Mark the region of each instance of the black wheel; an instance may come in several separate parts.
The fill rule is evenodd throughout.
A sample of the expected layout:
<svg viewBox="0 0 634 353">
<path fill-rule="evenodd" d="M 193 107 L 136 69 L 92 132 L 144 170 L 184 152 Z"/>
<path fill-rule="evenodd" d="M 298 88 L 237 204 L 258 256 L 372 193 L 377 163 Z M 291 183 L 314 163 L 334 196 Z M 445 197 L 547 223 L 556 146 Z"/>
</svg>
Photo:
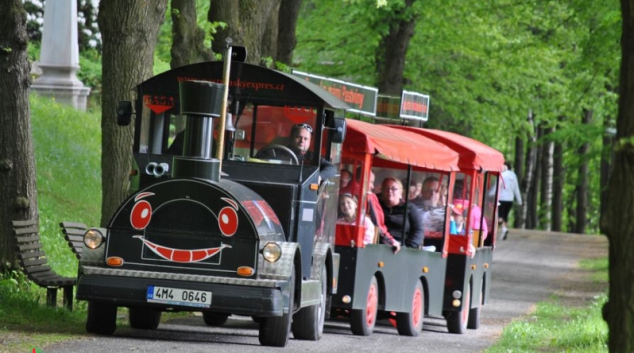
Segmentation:
<svg viewBox="0 0 634 353">
<path fill-rule="evenodd" d="M 299 165 L 299 160 L 297 156 L 289 147 L 282 145 L 271 145 L 265 147 L 258 152 L 254 158 L 271 159 L 288 156 L 291 164 Z"/>
<path fill-rule="evenodd" d="M 469 316 L 467 326 L 468 329 L 478 329 L 480 325 L 480 315 L 481 311 L 484 301 L 484 294 L 481 288 L 480 293 L 480 301 L 478 306 L 474 308 L 471 308 L 469 312 Z"/>
<path fill-rule="evenodd" d="M 262 345 L 266 346 L 285 347 L 288 342 L 290 334 L 294 303 L 295 277 L 295 271 L 294 268 L 289 281 L 289 308 L 288 312 L 279 317 L 272 317 L 262 318 L 259 324 L 259 340 Z"/>
<path fill-rule="evenodd" d="M 412 306 L 409 313 L 397 313 L 396 321 L 397 325 L 397 330 L 400 335 L 417 337 L 422 330 L 423 326 L 424 310 L 424 293 L 422 283 L 417 279 L 412 296 Z"/>
<path fill-rule="evenodd" d="M 467 323 L 469 319 L 470 305 L 470 299 L 471 295 L 470 290 L 470 285 L 468 285 L 463 297 L 462 308 L 460 312 L 453 311 L 446 314 L 447 328 L 450 333 L 461 334 L 465 332 L 467 327 Z"/>
<path fill-rule="evenodd" d="M 117 307 L 114 305 L 106 303 L 96 302 L 90 301 L 88 305 L 88 310 L 86 326 L 86 332 L 104 335 L 112 335 L 116 329 L 116 321 Z"/>
<path fill-rule="evenodd" d="M 210 312 L 202 312 L 203 316 L 203 319 L 206 325 L 214 327 L 220 327 L 224 325 L 228 319 L 229 315 L 229 314 Z"/>
<path fill-rule="evenodd" d="M 372 333 L 376 323 L 378 307 L 378 298 L 379 292 L 376 277 L 373 276 L 367 291 L 365 305 L 365 309 L 353 309 L 350 316 L 350 321 L 351 329 L 354 335 L 364 336 L 368 336 Z"/>
<path fill-rule="evenodd" d="M 321 273 L 321 296 L 319 304 L 303 308 L 293 316 L 292 333 L 296 339 L 317 341 L 322 337 L 326 312 L 327 288 L 327 273 L 325 265 L 323 265 Z"/>
<path fill-rule="evenodd" d="M 154 330 L 159 326 L 162 313 L 161 311 L 155 309 L 142 307 L 129 307 L 129 323 L 132 328 L 139 329 Z"/>
</svg>

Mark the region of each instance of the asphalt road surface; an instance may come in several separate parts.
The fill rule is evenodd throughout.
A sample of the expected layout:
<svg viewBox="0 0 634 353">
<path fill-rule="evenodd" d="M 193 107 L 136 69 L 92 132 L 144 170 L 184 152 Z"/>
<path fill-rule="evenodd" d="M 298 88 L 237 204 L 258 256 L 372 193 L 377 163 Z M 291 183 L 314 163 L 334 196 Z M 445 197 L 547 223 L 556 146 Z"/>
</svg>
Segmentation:
<svg viewBox="0 0 634 353">
<path fill-rule="evenodd" d="M 588 274 L 577 266 L 579 259 L 607 256 L 607 241 L 605 237 L 556 233 L 535 232 L 512 230 L 507 241 L 499 241 L 494 254 L 493 276 L 490 302 L 483 308 L 480 328 L 461 335 L 447 333 L 445 321 L 441 319 L 426 318 L 423 332 L 417 337 L 403 337 L 398 335 L 397 330 L 386 322 L 379 321 L 373 334 L 369 337 L 353 336 L 346 322 L 327 321 L 323 338 L 317 342 L 303 341 L 291 339 L 285 350 L 289 352 L 445 352 L 449 353 L 480 352 L 493 344 L 506 325 L 531 313 L 535 303 L 545 300 L 552 294 L 556 294 L 564 301 L 581 304 L 592 298 L 604 286 L 593 283 Z M 127 352 L 161 352 L 180 353 L 209 352 L 281 352 L 280 348 L 263 347 L 259 345 L 257 325 L 247 317 L 231 317 L 223 328 L 212 328 L 205 325 L 201 317 L 189 317 L 162 324 L 154 331 L 133 330 L 127 327 L 119 328 L 111 338 L 89 335 L 82 339 L 49 346 L 44 351 L 48 353 L 59 352 L 89 352 L 94 353 Z"/>
</svg>

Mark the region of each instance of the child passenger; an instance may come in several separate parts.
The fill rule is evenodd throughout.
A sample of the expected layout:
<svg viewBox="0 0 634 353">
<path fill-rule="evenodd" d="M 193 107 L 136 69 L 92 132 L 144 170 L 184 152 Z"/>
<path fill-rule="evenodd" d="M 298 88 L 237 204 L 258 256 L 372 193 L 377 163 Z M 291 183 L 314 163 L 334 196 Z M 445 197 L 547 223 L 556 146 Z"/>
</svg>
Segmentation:
<svg viewBox="0 0 634 353">
<path fill-rule="evenodd" d="M 340 194 L 339 209 L 340 207 L 340 216 L 337 221 L 338 224 L 351 225 L 357 225 L 356 223 L 358 204 L 357 198 L 349 193 Z M 369 218 L 362 214 L 361 219 L 361 224 L 364 228 L 364 244 L 369 244 L 373 243 L 375 232 L 375 227 Z"/>
</svg>

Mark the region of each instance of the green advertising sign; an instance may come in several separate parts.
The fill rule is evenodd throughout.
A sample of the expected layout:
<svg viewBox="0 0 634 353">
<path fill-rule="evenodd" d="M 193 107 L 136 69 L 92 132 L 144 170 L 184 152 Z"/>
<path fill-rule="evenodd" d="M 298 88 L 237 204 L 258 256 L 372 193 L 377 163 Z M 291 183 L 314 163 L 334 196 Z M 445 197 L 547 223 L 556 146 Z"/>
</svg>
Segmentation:
<svg viewBox="0 0 634 353">
<path fill-rule="evenodd" d="M 409 119 L 425 121 L 428 121 L 429 96 L 414 92 L 403 91 L 401 98 L 396 96 L 379 95 L 377 105 L 377 117 L 391 119 Z"/>
<path fill-rule="evenodd" d="M 319 86 L 350 106 L 349 111 L 371 116 L 376 116 L 378 90 L 377 88 L 354 84 L 344 81 L 331 78 L 323 77 L 299 71 L 293 70 L 292 74 L 302 78 Z"/>
<path fill-rule="evenodd" d="M 414 92 L 410 92 L 403 90 L 401 101 L 400 118 L 403 119 L 410 119 L 426 121 L 428 120 L 428 111 L 430 96 Z"/>
</svg>

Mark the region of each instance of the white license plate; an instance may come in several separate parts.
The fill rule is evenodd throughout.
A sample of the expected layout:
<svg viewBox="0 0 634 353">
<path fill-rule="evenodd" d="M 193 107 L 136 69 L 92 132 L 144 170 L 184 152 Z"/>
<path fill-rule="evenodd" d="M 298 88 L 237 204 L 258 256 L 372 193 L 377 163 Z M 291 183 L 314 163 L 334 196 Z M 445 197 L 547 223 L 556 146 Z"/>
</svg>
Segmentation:
<svg viewBox="0 0 634 353">
<path fill-rule="evenodd" d="M 164 287 L 154 286 L 148 286 L 147 291 L 147 302 L 160 303 L 173 305 L 209 308 L 211 304 L 212 292 L 211 292 Z"/>
</svg>

